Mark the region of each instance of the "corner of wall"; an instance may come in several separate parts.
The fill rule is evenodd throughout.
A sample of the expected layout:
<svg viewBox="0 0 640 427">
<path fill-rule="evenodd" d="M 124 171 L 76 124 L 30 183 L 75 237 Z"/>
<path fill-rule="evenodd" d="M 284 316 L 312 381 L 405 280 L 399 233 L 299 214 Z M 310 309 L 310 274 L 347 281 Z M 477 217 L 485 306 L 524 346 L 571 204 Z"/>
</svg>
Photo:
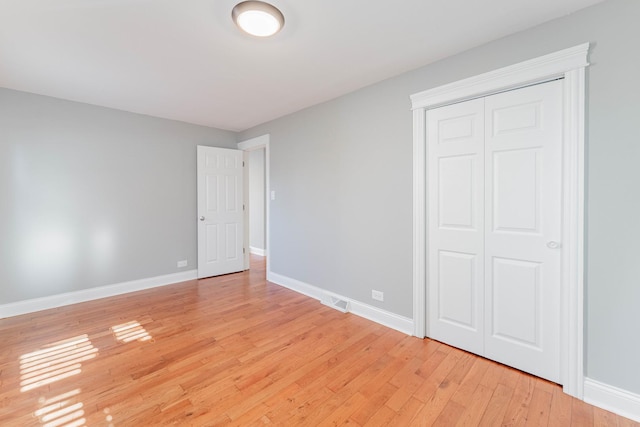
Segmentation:
<svg viewBox="0 0 640 427">
<path fill-rule="evenodd" d="M 407 318 L 376 307 L 371 306 L 362 302 L 333 293 L 328 292 L 320 288 L 292 278 L 269 271 L 267 273 L 267 280 L 273 283 L 287 288 L 320 301 L 324 301 L 331 297 L 339 299 L 348 303 L 348 312 L 409 335 L 413 335 L 414 329 L 414 324 L 413 319 Z"/>
</svg>

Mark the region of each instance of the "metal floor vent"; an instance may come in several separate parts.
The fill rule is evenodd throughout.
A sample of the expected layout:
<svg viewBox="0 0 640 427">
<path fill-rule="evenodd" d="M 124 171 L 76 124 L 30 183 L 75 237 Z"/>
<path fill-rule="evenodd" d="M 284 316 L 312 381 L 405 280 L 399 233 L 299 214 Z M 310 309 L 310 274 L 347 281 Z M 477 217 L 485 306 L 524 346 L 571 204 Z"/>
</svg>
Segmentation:
<svg viewBox="0 0 640 427">
<path fill-rule="evenodd" d="M 344 300 L 339 298 L 332 295 L 325 294 L 322 298 L 321 301 L 323 304 L 333 308 L 344 313 L 349 312 L 350 305 L 349 301 Z"/>
</svg>

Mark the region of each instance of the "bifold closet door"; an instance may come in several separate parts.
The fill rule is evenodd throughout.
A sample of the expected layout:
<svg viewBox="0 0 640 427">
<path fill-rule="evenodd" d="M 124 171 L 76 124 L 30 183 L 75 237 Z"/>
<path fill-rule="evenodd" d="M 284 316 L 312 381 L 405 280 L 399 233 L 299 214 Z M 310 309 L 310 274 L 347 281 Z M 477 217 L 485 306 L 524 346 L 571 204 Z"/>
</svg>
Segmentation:
<svg viewBox="0 0 640 427">
<path fill-rule="evenodd" d="M 433 338 L 556 382 L 560 380 L 559 357 L 560 304 L 562 107 L 562 82 L 554 81 L 427 111 L 428 201 L 428 335 Z"/>
<path fill-rule="evenodd" d="M 485 323 L 486 330 L 485 356 L 492 359 L 556 382 L 560 381 L 559 338 L 560 334 L 561 238 L 562 81 L 555 81 L 495 95 L 485 98 Z"/>
<path fill-rule="evenodd" d="M 428 253 L 428 336 L 477 354 L 483 354 L 484 344 L 484 187 L 484 99 L 479 99 L 427 111 L 428 163 Z"/>
</svg>

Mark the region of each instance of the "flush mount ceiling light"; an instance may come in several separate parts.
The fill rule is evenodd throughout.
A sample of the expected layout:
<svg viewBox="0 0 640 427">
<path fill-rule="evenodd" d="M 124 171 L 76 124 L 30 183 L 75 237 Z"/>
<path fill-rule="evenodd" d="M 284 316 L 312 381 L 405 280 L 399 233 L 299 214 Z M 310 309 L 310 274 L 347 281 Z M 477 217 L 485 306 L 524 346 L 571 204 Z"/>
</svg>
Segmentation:
<svg viewBox="0 0 640 427">
<path fill-rule="evenodd" d="M 260 37 L 267 37 L 275 34 L 284 26 L 284 16 L 277 8 L 270 4 L 260 1 L 245 1 L 236 5 L 232 11 L 232 17 L 237 26 L 242 30 L 249 34 Z"/>
</svg>

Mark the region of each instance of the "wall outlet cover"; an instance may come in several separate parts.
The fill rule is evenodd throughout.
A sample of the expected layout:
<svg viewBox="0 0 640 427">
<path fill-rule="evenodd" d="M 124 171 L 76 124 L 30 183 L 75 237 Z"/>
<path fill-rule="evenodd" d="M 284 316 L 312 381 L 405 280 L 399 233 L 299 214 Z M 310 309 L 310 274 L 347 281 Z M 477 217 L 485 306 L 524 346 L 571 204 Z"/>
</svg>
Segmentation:
<svg viewBox="0 0 640 427">
<path fill-rule="evenodd" d="M 372 290 L 372 298 L 375 300 L 380 301 L 384 301 L 384 293 L 380 291 Z"/>
<path fill-rule="evenodd" d="M 177 261 L 177 267 L 179 268 L 186 267 L 188 266 L 188 262 L 187 260 Z"/>
</svg>

